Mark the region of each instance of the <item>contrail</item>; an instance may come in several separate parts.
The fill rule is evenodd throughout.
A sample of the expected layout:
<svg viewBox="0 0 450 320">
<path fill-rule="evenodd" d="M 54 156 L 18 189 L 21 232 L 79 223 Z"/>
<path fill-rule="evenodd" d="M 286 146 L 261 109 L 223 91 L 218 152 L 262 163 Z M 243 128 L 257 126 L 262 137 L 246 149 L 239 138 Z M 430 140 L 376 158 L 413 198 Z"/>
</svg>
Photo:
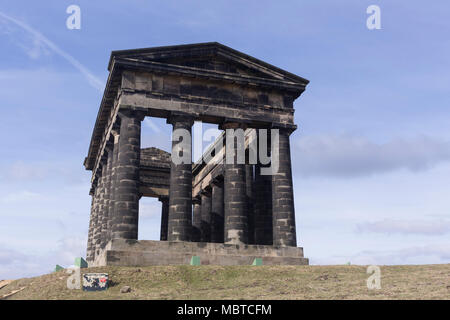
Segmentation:
<svg viewBox="0 0 450 320">
<path fill-rule="evenodd" d="M 61 49 L 54 43 L 39 32 L 35 30 L 27 24 L 7 15 L 0 11 L 0 17 L 8 21 L 13 23 L 29 33 L 37 40 L 45 44 L 55 53 L 61 56 L 82 73 L 87 79 L 90 85 L 101 92 L 103 92 L 104 87 L 104 83 L 72 56 Z"/>
</svg>

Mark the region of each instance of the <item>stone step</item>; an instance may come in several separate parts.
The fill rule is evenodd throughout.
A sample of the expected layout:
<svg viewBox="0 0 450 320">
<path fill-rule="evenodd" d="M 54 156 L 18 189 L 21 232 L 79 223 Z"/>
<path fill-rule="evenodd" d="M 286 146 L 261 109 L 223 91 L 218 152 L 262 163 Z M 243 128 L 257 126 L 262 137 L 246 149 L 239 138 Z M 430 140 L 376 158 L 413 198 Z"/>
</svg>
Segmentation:
<svg viewBox="0 0 450 320">
<path fill-rule="evenodd" d="M 193 256 L 189 253 L 163 252 L 145 252 L 113 250 L 107 250 L 105 257 L 105 261 L 106 265 L 117 266 L 140 266 L 163 265 L 189 265 Z M 308 265 L 308 259 L 301 257 L 276 257 L 270 256 L 260 257 L 248 255 L 211 255 L 198 253 L 197 255 L 200 259 L 202 265 L 252 265 L 253 261 L 258 258 L 261 258 L 263 265 Z"/>
<path fill-rule="evenodd" d="M 246 245 L 242 246 L 217 243 L 193 242 L 172 242 L 166 241 L 138 240 L 127 240 L 115 239 L 108 245 L 107 249 L 114 250 L 123 250 L 137 252 L 158 252 L 162 251 L 169 252 L 187 253 L 193 255 L 195 255 L 200 252 L 205 254 L 220 255 L 237 255 L 283 257 L 303 258 L 303 249 L 300 247 L 280 247 L 261 245 Z"/>
</svg>

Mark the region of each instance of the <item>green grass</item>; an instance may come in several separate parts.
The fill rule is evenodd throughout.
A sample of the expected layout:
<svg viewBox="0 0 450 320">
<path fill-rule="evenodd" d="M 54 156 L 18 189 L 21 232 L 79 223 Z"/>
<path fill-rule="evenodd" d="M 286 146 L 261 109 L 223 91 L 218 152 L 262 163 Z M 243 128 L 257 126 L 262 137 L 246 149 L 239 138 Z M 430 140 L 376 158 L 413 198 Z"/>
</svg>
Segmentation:
<svg viewBox="0 0 450 320">
<path fill-rule="evenodd" d="M 0 290 L 0 297 L 21 288 L 26 288 L 6 299 L 450 299 L 450 264 L 442 265 L 394 266 L 381 266 L 381 290 L 367 290 L 366 281 L 369 276 L 366 272 L 367 267 L 342 265 L 338 266 L 192 266 L 188 265 L 176 266 L 126 267 L 101 267 L 82 269 L 82 273 L 91 272 L 104 272 L 109 274 L 111 285 L 107 291 L 99 292 L 84 292 L 80 290 L 69 290 L 66 286 L 68 274 L 63 270 L 38 277 L 16 280 Z M 128 293 L 119 293 L 122 286 L 130 286 L 132 290 Z"/>
</svg>

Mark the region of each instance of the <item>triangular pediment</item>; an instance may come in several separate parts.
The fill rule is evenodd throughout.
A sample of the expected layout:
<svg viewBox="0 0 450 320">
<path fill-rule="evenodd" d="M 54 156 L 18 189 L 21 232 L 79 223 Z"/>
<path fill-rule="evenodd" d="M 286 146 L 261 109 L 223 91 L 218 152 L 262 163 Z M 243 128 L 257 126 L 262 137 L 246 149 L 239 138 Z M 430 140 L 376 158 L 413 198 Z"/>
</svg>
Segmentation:
<svg viewBox="0 0 450 320">
<path fill-rule="evenodd" d="M 216 42 L 206 43 L 183 45 L 139 49 L 115 51 L 111 52 L 110 67 L 113 60 L 118 58 L 127 59 L 132 59 L 149 62 L 155 62 L 199 69 L 247 76 L 259 78 L 286 81 L 301 84 L 306 84 L 310 81 L 276 67 L 272 65 L 238 51 Z"/>
</svg>

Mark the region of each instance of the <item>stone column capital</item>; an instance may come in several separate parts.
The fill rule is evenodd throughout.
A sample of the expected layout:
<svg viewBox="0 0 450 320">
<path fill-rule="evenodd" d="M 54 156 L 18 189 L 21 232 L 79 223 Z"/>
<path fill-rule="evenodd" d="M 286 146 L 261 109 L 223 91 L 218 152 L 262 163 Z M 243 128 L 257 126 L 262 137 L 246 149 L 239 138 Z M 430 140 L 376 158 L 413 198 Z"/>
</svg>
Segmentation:
<svg viewBox="0 0 450 320">
<path fill-rule="evenodd" d="M 105 150 L 108 154 L 108 155 L 113 152 L 114 144 L 114 138 L 108 140 L 105 146 Z"/>
<path fill-rule="evenodd" d="M 244 130 L 248 128 L 248 124 L 242 121 L 230 120 L 226 120 L 221 124 L 220 123 L 219 128 L 220 130 L 233 129 L 242 129 Z"/>
<path fill-rule="evenodd" d="M 214 186 L 218 187 L 223 188 L 224 183 L 223 181 L 223 177 L 216 177 L 211 180 L 211 186 L 214 187 Z"/>
<path fill-rule="evenodd" d="M 169 124 L 175 125 L 177 123 L 185 123 L 190 126 L 192 126 L 194 122 L 195 118 L 194 116 L 189 114 L 178 112 L 171 112 L 166 122 Z"/>
<path fill-rule="evenodd" d="M 120 111 L 119 109 L 118 116 L 121 118 L 125 117 L 128 118 L 135 118 L 141 121 L 145 118 L 146 114 L 144 111 L 139 110 L 125 109 L 121 109 Z"/>
<path fill-rule="evenodd" d="M 102 169 L 100 168 L 106 166 L 107 160 L 108 157 L 107 152 L 103 152 L 100 158 L 99 165 L 99 169 Z M 103 150 L 106 151 L 106 150 L 107 149 Z"/>
<path fill-rule="evenodd" d="M 288 125 L 276 124 L 272 124 L 271 127 L 271 129 L 278 129 L 280 132 L 281 133 L 289 135 L 293 133 L 297 128 L 297 125 Z"/>
<path fill-rule="evenodd" d="M 194 197 L 192 199 L 192 203 L 195 204 L 200 205 L 201 203 L 201 197 L 199 196 Z"/>
<path fill-rule="evenodd" d="M 211 186 L 209 185 L 207 186 L 200 191 L 200 195 L 203 196 L 205 196 L 210 197 L 211 195 Z"/>
<path fill-rule="evenodd" d="M 111 129 L 111 133 L 114 137 L 120 133 L 120 118 L 119 116 L 113 124 Z"/>
<path fill-rule="evenodd" d="M 159 196 L 158 199 L 160 202 L 165 202 L 169 201 L 169 196 Z"/>
</svg>

